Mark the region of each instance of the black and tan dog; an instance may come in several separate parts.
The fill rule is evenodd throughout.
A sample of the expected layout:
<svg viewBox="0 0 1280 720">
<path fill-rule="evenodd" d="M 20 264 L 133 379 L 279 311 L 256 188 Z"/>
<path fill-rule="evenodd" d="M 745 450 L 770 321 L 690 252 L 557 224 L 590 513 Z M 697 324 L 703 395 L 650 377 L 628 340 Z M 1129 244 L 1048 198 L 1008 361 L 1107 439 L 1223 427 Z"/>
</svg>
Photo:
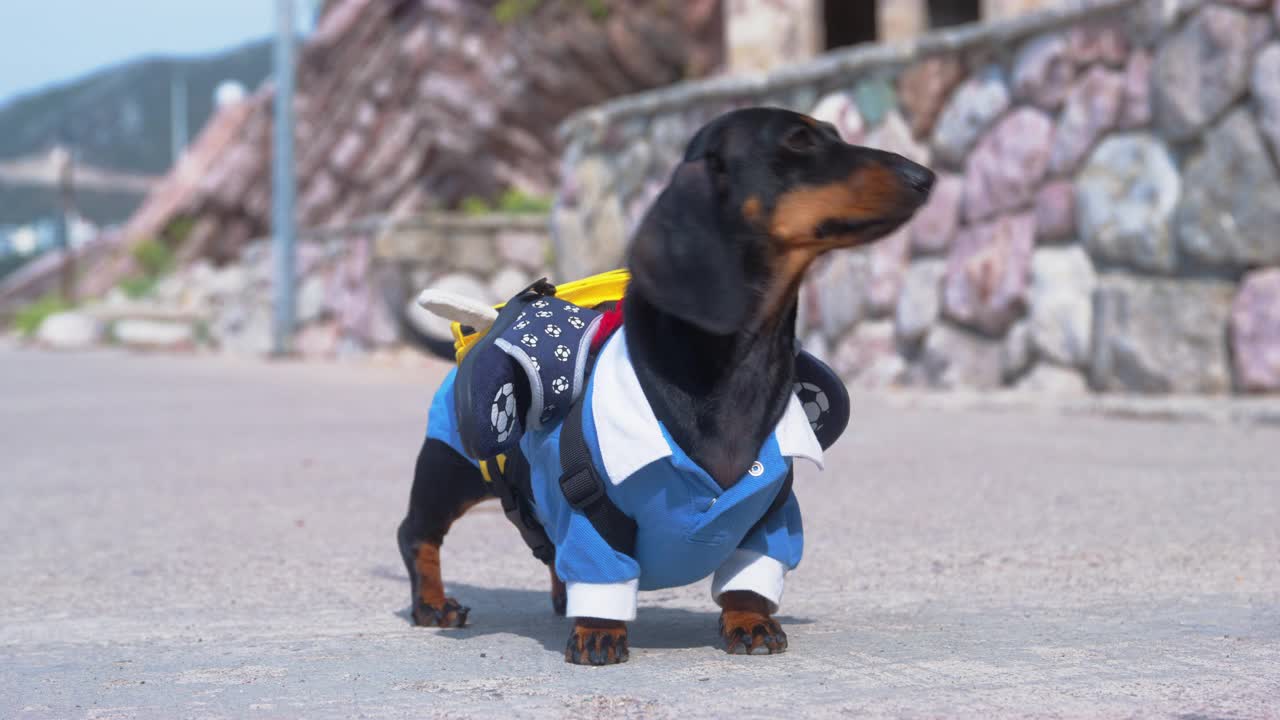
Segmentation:
<svg viewBox="0 0 1280 720">
<path fill-rule="evenodd" d="M 627 260 L 632 279 L 624 299 L 625 317 L 621 334 L 643 398 L 673 443 L 727 494 L 743 479 L 757 474 L 758 459 L 793 400 L 797 296 L 805 271 L 825 252 L 869 244 L 901 227 L 927 201 L 935 174 L 900 155 L 846 144 L 832 126 L 797 113 L 769 107 L 728 112 L 702 128 L 690 142 L 682 162 L 638 229 Z M 420 626 L 461 627 L 468 611 L 444 593 L 439 548 L 451 524 L 473 505 L 489 497 L 489 489 L 476 465 L 429 431 L 429 437 L 419 453 L 408 513 L 399 531 L 400 548 L 412 581 L 413 619 Z M 787 646 L 786 635 L 771 616 L 777 600 L 750 590 L 730 589 L 718 595 L 721 635 L 729 652 L 781 652 Z M 565 656 L 570 662 L 600 664 L 624 661 L 628 653 L 624 620 L 577 615 Z M 566 589 L 552 567 L 553 605 L 563 613 Z M 641 536 L 652 516 L 635 516 Z M 564 533 L 552 533 L 558 545 Z"/>
</svg>

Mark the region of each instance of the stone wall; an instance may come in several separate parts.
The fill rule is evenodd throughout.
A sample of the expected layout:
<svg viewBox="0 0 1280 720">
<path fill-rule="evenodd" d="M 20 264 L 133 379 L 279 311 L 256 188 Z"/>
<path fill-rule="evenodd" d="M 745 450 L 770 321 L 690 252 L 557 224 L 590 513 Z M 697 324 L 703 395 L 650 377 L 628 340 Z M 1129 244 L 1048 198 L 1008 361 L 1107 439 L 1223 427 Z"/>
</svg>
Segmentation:
<svg viewBox="0 0 1280 720">
<path fill-rule="evenodd" d="M 765 76 L 720 78 L 627 98 L 575 115 L 560 128 L 565 147 L 554 226 L 560 277 L 574 277 L 618 265 L 628 235 L 666 180 L 688 138 L 702 123 L 731 108 L 758 104 L 790 107 L 833 122 L 848 141 L 895 151 L 936 168 L 941 177 L 931 202 L 909 226 L 869 250 L 832 254 L 813 269 L 802 291 L 800 332 L 809 348 L 824 356 L 856 386 L 900 385 L 988 389 L 1010 386 L 1048 392 L 1248 392 L 1280 390 L 1280 43 L 1280 0 L 1107 0 L 924 36 L 914 43 L 839 51 Z"/>
<path fill-rule="evenodd" d="M 548 276 L 552 257 L 545 215 L 488 215 L 474 217 L 436 212 L 395 219 L 378 218 L 303 235 L 298 244 L 295 353 L 307 359 L 343 359 L 386 351 L 403 345 L 406 321 L 446 347 L 451 341 L 448 323 L 418 308 L 413 300 L 424 287 L 441 287 L 495 303 L 509 298 L 533 280 Z M 261 239 L 247 243 L 236 260 L 216 267 L 206 260 L 197 261 L 163 278 L 146 298 L 130 300 L 118 289 L 76 311 L 75 335 L 69 343 L 42 331 L 39 340 L 53 347 L 108 342 L 137 349 L 204 350 L 243 356 L 263 356 L 272 352 L 272 261 L 270 241 Z"/>
</svg>

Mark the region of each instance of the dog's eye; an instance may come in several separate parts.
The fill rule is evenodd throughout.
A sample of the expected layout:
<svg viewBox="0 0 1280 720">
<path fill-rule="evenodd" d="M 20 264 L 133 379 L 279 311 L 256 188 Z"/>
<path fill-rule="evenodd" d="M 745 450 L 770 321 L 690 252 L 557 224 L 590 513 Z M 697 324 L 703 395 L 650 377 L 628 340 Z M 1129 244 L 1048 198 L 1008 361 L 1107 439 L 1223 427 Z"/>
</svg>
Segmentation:
<svg viewBox="0 0 1280 720">
<path fill-rule="evenodd" d="M 789 150 L 800 153 L 804 153 L 812 151 L 817 146 L 817 138 L 810 128 L 804 127 L 796 127 L 787 132 L 783 139 L 783 145 Z"/>
</svg>

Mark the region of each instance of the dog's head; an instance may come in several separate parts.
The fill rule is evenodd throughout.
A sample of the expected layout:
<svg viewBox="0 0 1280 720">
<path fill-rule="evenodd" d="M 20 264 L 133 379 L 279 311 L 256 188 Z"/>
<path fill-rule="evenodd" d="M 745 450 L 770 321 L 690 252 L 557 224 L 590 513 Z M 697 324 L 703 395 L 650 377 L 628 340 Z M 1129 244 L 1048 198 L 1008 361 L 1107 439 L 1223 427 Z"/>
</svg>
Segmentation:
<svg viewBox="0 0 1280 720">
<path fill-rule="evenodd" d="M 688 145 L 682 162 L 639 226 L 631 244 L 628 261 L 633 287 L 657 308 L 716 335 L 729 335 L 748 327 L 763 328 L 774 324 L 787 308 L 811 262 L 826 251 L 869 244 L 889 234 L 909 220 L 928 198 L 935 179 L 934 172 L 897 154 L 843 143 L 834 127 L 799 113 L 773 108 L 752 108 L 728 112 L 701 128 Z"/>
</svg>

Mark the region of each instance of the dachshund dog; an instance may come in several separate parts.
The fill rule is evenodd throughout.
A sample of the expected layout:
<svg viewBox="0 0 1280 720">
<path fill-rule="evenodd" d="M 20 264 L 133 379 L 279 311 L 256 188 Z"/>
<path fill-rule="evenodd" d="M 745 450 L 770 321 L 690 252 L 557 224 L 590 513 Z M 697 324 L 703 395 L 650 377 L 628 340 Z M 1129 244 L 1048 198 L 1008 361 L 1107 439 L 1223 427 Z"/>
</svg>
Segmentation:
<svg viewBox="0 0 1280 720">
<path fill-rule="evenodd" d="M 701 128 L 634 235 L 626 258 L 630 276 L 620 330 L 605 340 L 589 380 L 581 423 L 611 501 L 636 523 L 635 553 L 626 554 L 607 544 L 578 511 L 567 505 L 554 478 L 560 471 L 557 428 L 528 433 L 519 446 L 531 473 L 531 502 L 556 551 L 552 567 L 552 601 L 557 611 L 575 618 L 564 656 L 572 664 L 613 664 L 629 658 L 626 622 L 634 618 L 637 590 L 685 585 L 713 575 L 712 594 L 721 609 L 719 627 L 724 649 L 731 653 L 764 654 L 785 651 L 787 637 L 775 619 L 785 573 L 799 563 L 802 541 L 799 510 L 789 479 L 796 456 L 822 462 L 819 448 L 794 395 L 797 295 L 807 269 L 825 252 L 868 245 L 902 227 L 929 198 L 935 173 L 899 155 L 845 143 L 831 125 L 788 110 L 756 107 L 728 112 Z M 416 467 L 407 516 L 399 528 L 398 543 L 412 583 L 413 620 L 420 625 L 450 628 L 465 625 L 468 609 L 444 594 L 439 551 L 447 530 L 468 508 L 493 495 L 476 463 L 462 453 L 449 417 L 452 375 L 437 393 Z"/>
</svg>

